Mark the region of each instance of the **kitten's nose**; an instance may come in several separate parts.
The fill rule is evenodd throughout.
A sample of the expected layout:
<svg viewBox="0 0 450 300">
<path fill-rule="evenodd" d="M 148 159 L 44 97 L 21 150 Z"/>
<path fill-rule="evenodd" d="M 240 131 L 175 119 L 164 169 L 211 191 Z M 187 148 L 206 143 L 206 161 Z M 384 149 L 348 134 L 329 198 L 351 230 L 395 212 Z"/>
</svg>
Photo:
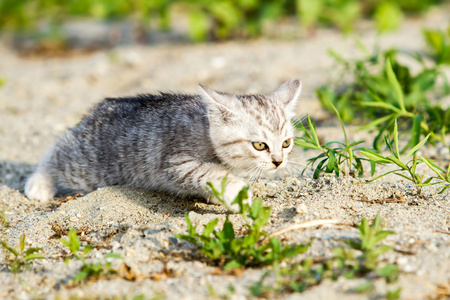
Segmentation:
<svg viewBox="0 0 450 300">
<path fill-rule="evenodd" d="M 282 161 L 279 161 L 273 160 L 273 163 L 277 168 L 280 164 L 281 166 Z"/>
</svg>

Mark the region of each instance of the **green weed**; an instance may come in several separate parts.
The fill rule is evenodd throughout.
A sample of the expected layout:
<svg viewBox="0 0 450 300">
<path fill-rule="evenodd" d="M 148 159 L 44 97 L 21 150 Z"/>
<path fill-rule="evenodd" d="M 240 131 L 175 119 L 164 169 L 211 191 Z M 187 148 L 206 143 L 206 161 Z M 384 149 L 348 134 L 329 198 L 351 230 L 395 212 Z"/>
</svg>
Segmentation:
<svg viewBox="0 0 450 300">
<path fill-rule="evenodd" d="M 219 39 L 234 37 L 254 37 L 262 34 L 264 26 L 268 22 L 278 22 L 288 17 L 297 17 L 301 25 L 307 28 L 322 26 L 332 26 L 337 27 L 346 32 L 351 30 L 358 19 L 365 18 L 373 18 L 379 31 L 384 31 L 396 28 L 401 22 L 405 13 L 412 12 L 417 13 L 426 11 L 430 7 L 442 1 L 438 0 L 416 1 L 397 0 L 393 1 L 322 0 L 286 0 L 282 1 L 270 0 L 256 0 L 242 1 L 238 0 L 220 1 L 192 0 L 187 1 L 177 0 L 162 0 L 152 1 L 134 0 L 130 1 L 112 0 L 99 0 L 95 1 L 85 0 L 63 2 L 56 0 L 37 1 L 29 0 L 2 0 L 0 4 L 0 29 L 32 32 L 42 23 L 47 23 L 52 31 L 66 20 L 79 17 L 88 17 L 100 20 L 111 20 L 131 18 L 145 30 L 154 25 L 164 30 L 169 29 L 172 22 L 171 15 L 175 12 L 184 14 L 188 18 L 189 34 L 192 40 Z"/>
<path fill-rule="evenodd" d="M 73 279 L 74 282 L 79 282 L 86 278 L 91 277 L 97 277 L 101 275 L 116 273 L 117 271 L 112 268 L 110 260 L 106 262 L 88 263 L 86 261 L 87 255 L 92 251 L 93 247 L 89 245 L 81 249 L 80 241 L 77 235 L 76 229 L 71 228 L 68 233 L 67 239 L 62 238 L 59 240 L 63 245 L 67 246 L 71 253 L 71 257 L 65 259 L 66 264 L 70 258 L 74 258 L 82 262 L 83 264 L 80 270 Z M 105 259 L 110 258 L 122 258 L 120 255 L 111 253 L 104 256 Z"/>
<path fill-rule="evenodd" d="M 364 149 L 361 153 L 374 162 L 378 164 L 395 164 L 398 168 L 380 175 L 370 181 L 373 181 L 392 173 L 412 182 L 416 187 L 418 196 L 421 196 L 422 187 L 431 185 L 430 183 L 433 177 L 425 179 L 423 174 L 416 173 L 417 165 L 423 162 L 421 159 L 418 159 L 416 154 L 417 150 L 425 144 L 430 136 L 430 134 L 421 141 L 416 144 L 405 156 L 405 159 L 412 157 L 409 161 L 405 162 L 402 160 L 399 149 L 399 141 L 397 121 L 395 119 L 392 140 L 390 135 L 385 136 L 385 143 L 392 155 L 387 156 L 383 156 L 369 149 Z"/>
<path fill-rule="evenodd" d="M 442 193 L 450 187 L 450 163 L 446 171 L 438 166 L 431 160 L 425 157 L 421 156 L 420 160 L 428 166 L 436 175 L 431 177 L 431 179 L 435 181 L 434 182 L 430 182 L 430 181 L 419 184 L 417 185 L 421 187 L 426 186 L 436 185 L 439 184 L 443 186 L 439 187 L 438 193 L 440 194 Z"/>
<path fill-rule="evenodd" d="M 349 175 L 353 177 L 363 177 L 364 169 L 362 162 L 369 160 L 355 155 L 355 151 L 363 150 L 363 147 L 356 147 L 365 141 L 349 142 L 348 139 L 344 124 L 337 109 L 331 104 L 340 122 L 344 134 L 345 142 L 339 142 L 333 141 L 323 145 L 320 142 L 314 125 L 307 115 L 308 130 L 301 122 L 296 127 L 302 131 L 303 131 L 303 136 L 295 140 L 295 145 L 304 148 L 318 150 L 322 152 L 322 153 L 315 157 L 308 159 L 308 162 L 302 173 L 302 176 L 309 165 L 312 169 L 317 162 L 312 178 L 318 179 L 321 173 L 333 173 L 333 171 L 338 178 L 341 173 L 345 176 Z"/>
<path fill-rule="evenodd" d="M 13 273 L 17 273 L 24 267 L 30 270 L 30 262 L 37 259 L 46 259 L 43 255 L 36 253 L 42 250 L 42 248 L 36 248 L 32 247 L 25 249 L 26 243 L 26 238 L 24 233 L 20 238 L 19 250 L 15 249 L 6 242 L 1 240 L 0 243 L 5 250 L 9 252 L 5 256 L 7 264 L 9 268 Z"/>
<path fill-rule="evenodd" d="M 398 278 L 400 272 L 396 265 L 392 264 L 386 264 L 382 265 L 379 260 L 379 256 L 388 251 L 392 250 L 392 247 L 378 244 L 389 235 L 395 232 L 383 230 L 382 218 L 377 214 L 370 226 L 366 218 L 363 218 L 358 228 L 360 233 L 359 239 L 353 240 L 346 240 L 345 243 L 350 247 L 338 247 L 333 250 L 334 256 L 329 259 L 314 261 L 312 257 L 307 257 L 297 264 L 293 264 L 279 270 L 278 278 L 280 278 L 276 287 L 263 284 L 270 272 L 266 272 L 259 281 L 250 288 L 251 293 L 255 296 L 261 296 L 268 293 L 281 292 L 303 292 L 312 286 L 320 284 L 322 280 L 327 278 L 335 280 L 342 276 L 350 279 L 357 278 L 384 278 L 387 283 L 395 282 Z M 367 281 L 362 285 L 357 287 L 354 292 L 369 292 L 373 290 L 372 282 Z M 399 295 L 400 290 L 397 290 L 395 295 Z"/>
<path fill-rule="evenodd" d="M 431 54 L 437 64 L 450 64 L 450 25 L 446 31 L 438 30 L 424 29 L 423 34 L 428 45 L 431 51 Z"/>
<path fill-rule="evenodd" d="M 196 245 L 200 252 L 217 264 L 223 265 L 225 270 L 247 267 L 259 267 L 269 265 L 277 265 L 282 261 L 294 256 L 307 250 L 310 244 L 293 246 L 289 245 L 282 245 L 281 241 L 275 237 L 270 237 L 268 233 L 262 229 L 268 222 L 270 215 L 271 208 L 263 206 L 261 199 L 255 198 L 251 206 L 246 203 L 248 188 L 244 188 L 238 195 L 232 204 L 239 204 L 239 214 L 244 220 L 247 231 L 245 235 L 241 236 L 236 236 L 234 226 L 227 216 L 225 221 L 221 230 L 216 230 L 218 219 L 213 220 L 204 226 L 202 233 L 197 232 L 197 226 L 192 224 L 187 214 L 185 217 L 188 228 L 188 234 L 178 234 L 175 236 Z M 225 204 L 223 198 L 227 177 L 222 180 L 222 189 L 220 193 L 210 182 L 209 185 L 213 194 Z"/>
<path fill-rule="evenodd" d="M 427 67 L 420 56 L 414 56 L 422 65 L 422 70 L 416 75 L 412 75 L 408 67 L 399 63 L 397 57 L 399 53 L 395 50 L 390 50 L 385 52 L 369 55 L 362 60 L 348 61 L 331 51 L 330 52 L 340 64 L 344 66 L 345 73 L 353 74 L 354 82 L 349 86 L 343 86 L 338 83 L 336 87 L 326 86 L 316 91 L 319 99 L 324 107 L 333 111 L 332 104 L 336 107 L 344 121 L 350 121 L 362 124 L 361 130 L 369 129 L 379 132 L 373 142 L 373 147 L 379 151 L 383 140 L 383 136 L 388 133 L 392 134 L 394 121 L 396 120 L 404 133 L 410 132 L 409 142 L 401 152 L 403 152 L 417 144 L 421 135 L 430 135 L 430 142 L 437 140 L 445 144 L 445 136 L 447 129 L 450 125 L 450 110 L 430 101 L 430 93 L 439 98 L 450 93 L 450 87 L 444 74 L 437 66 Z M 438 78 L 444 78 L 443 90 L 437 86 Z M 360 45 L 364 52 L 369 53 L 364 47 Z"/>
</svg>

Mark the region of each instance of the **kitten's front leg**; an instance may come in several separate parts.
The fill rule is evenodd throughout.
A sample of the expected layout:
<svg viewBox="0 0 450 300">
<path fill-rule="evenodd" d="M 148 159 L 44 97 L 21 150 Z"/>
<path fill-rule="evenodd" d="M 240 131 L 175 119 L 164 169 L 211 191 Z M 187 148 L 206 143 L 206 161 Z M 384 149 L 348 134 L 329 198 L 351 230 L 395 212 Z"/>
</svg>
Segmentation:
<svg viewBox="0 0 450 300">
<path fill-rule="evenodd" d="M 222 165 L 213 163 L 206 163 L 195 160 L 184 161 L 182 164 L 174 163 L 170 170 L 176 182 L 180 184 L 187 194 L 202 196 L 212 203 L 221 204 L 221 202 L 209 193 L 209 189 L 207 183 L 210 182 L 220 191 L 222 181 L 225 176 L 228 176 L 224 194 L 224 199 L 227 205 L 234 211 L 239 211 L 239 206 L 236 204 L 231 204 L 243 187 L 247 186 L 247 183 L 242 179 L 229 173 Z M 248 201 L 251 206 L 252 194 L 249 190 L 248 195 Z"/>
</svg>

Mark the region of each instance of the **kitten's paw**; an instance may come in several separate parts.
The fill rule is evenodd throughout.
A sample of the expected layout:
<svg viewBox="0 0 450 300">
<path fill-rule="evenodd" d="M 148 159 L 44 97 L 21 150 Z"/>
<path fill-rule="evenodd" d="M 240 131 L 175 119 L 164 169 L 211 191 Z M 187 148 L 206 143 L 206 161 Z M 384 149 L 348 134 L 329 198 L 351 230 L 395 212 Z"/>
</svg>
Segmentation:
<svg viewBox="0 0 450 300">
<path fill-rule="evenodd" d="M 224 195 L 224 199 L 227 205 L 235 212 L 239 212 L 239 205 L 235 203 L 236 204 L 232 204 L 232 203 L 235 199 L 240 191 L 247 185 L 246 183 L 240 180 L 235 182 L 231 182 L 227 184 L 226 189 Z M 246 201 L 251 207 L 252 201 L 252 194 L 249 190 L 248 193 L 248 199 L 244 200 L 244 204 Z"/>
<path fill-rule="evenodd" d="M 27 181 L 25 187 L 25 195 L 30 199 L 34 199 L 45 202 L 48 201 L 54 197 L 56 193 L 56 189 L 52 180 L 47 176 L 41 173 L 34 173 Z"/>
</svg>

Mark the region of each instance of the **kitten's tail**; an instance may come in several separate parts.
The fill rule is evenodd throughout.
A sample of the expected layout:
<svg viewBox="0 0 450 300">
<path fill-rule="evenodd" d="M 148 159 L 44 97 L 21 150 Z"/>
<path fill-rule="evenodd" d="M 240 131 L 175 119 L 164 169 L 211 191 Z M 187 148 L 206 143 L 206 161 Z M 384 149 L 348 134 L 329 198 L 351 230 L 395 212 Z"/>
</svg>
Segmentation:
<svg viewBox="0 0 450 300">
<path fill-rule="evenodd" d="M 54 152 L 54 148 L 51 148 L 42 159 L 39 164 L 36 170 L 28 179 L 25 186 L 25 195 L 30 199 L 34 199 L 42 201 L 48 201 L 54 197 L 57 191 L 57 189 L 54 175 L 52 171 L 51 161 L 52 155 Z"/>
</svg>

